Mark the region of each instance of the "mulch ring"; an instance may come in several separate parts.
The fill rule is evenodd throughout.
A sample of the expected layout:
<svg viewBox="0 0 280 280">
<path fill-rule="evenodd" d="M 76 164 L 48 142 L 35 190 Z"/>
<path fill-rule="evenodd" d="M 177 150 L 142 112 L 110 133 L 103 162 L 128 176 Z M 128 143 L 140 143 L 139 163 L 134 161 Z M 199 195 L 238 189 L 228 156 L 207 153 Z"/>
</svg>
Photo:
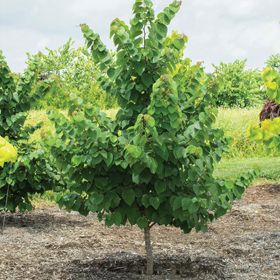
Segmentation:
<svg viewBox="0 0 280 280">
<path fill-rule="evenodd" d="M 146 263 L 146 259 L 141 255 L 123 252 L 102 256 L 98 256 L 96 259 L 89 261 L 74 260 L 67 268 L 68 277 L 67 280 L 82 279 L 98 279 L 102 280 L 115 279 L 132 279 L 148 279 L 145 275 Z M 226 261 L 222 258 L 199 257 L 193 260 L 187 255 L 156 255 L 154 259 L 154 276 L 150 279 L 205 279 L 207 274 L 207 279 L 225 279 L 225 271 Z"/>
</svg>

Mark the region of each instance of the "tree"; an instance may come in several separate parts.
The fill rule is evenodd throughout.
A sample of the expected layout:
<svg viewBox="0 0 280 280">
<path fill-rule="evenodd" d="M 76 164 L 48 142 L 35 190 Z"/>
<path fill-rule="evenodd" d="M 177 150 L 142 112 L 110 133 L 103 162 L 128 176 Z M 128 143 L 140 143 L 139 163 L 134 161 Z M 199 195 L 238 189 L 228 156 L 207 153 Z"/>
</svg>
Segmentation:
<svg viewBox="0 0 280 280">
<path fill-rule="evenodd" d="M 214 72 L 210 74 L 210 78 L 209 89 L 213 96 L 217 101 L 217 106 L 232 107 L 238 107 L 242 108 L 247 107 L 251 107 L 255 106 L 259 104 L 264 100 L 264 96 L 262 93 L 260 88 L 261 84 L 261 74 L 259 70 L 253 69 L 245 70 L 246 60 L 237 60 L 231 63 L 221 63 L 216 66 L 214 64 Z"/>
<path fill-rule="evenodd" d="M 121 107 L 114 122 L 97 108 L 83 105 L 80 99 L 73 103 L 67 116 L 54 111 L 49 116 L 56 126 L 57 138 L 49 139 L 49 143 L 67 184 L 67 191 L 56 198 L 60 206 L 70 210 L 78 211 L 85 215 L 89 212 L 96 212 L 100 220 L 104 220 L 107 226 L 131 224 L 144 230 L 147 258 L 147 274 L 153 274 L 153 257 L 150 234 L 150 230 L 154 224 L 175 226 L 187 233 L 193 229 L 206 231 L 208 222 L 226 213 L 234 199 L 239 198 L 252 179 L 252 174 L 248 174 L 234 182 L 224 182 L 213 177 L 214 164 L 219 161 L 227 143 L 221 130 L 212 128 L 216 112 L 213 108 L 214 101 L 207 93 L 207 76 L 200 64 L 192 65 L 189 59 L 184 59 L 183 54 L 187 37 L 176 32 L 167 37 L 167 27 L 180 8 L 181 1 L 174 1 L 158 15 L 154 15 L 153 6 L 150 0 L 136 0 L 133 9 L 134 16 L 129 27 L 118 18 L 111 23 L 111 36 L 116 46 L 116 55 L 112 56 L 100 39 L 87 25 L 83 24 L 81 28 L 94 60 L 102 72 L 98 80 L 105 91 L 118 98 Z"/>
<path fill-rule="evenodd" d="M 54 108 L 67 109 L 71 101 L 71 95 L 75 94 L 80 97 L 86 102 L 91 103 L 101 108 L 110 108 L 117 104 L 114 98 L 108 96 L 100 87 L 94 78 L 100 73 L 86 48 L 82 46 L 75 48 L 73 46 L 74 42 L 70 38 L 63 46 L 56 50 L 47 49 L 47 54 L 39 53 L 41 78 L 42 79 L 52 76 L 52 84 L 49 90 L 44 97 L 38 100 L 36 106 L 45 108 L 49 107 Z"/>
<path fill-rule="evenodd" d="M 28 195 L 35 193 L 42 193 L 47 189 L 53 187 L 54 179 L 56 175 L 54 170 L 49 163 L 49 158 L 46 153 L 38 143 L 30 142 L 29 137 L 30 134 L 39 127 L 28 127 L 24 125 L 28 113 L 37 99 L 42 97 L 49 88 L 49 81 L 42 81 L 35 86 L 38 80 L 39 75 L 38 68 L 38 56 L 29 57 L 28 66 L 22 75 L 17 76 L 12 73 L 9 68 L 1 51 L 0 54 L 0 135 L 6 138 L 17 150 L 18 156 L 15 162 L 9 162 L 5 164 L 1 170 L 0 177 L 0 211 L 5 210 L 14 211 L 18 208 L 22 211 L 33 208 Z"/>
</svg>

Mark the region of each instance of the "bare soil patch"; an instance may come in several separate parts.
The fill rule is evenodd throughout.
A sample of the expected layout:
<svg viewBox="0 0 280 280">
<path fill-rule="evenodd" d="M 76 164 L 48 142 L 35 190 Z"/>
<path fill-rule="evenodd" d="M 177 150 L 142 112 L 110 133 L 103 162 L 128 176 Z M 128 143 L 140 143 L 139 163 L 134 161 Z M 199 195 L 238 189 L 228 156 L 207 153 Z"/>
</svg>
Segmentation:
<svg viewBox="0 0 280 280">
<path fill-rule="evenodd" d="M 42 206 L 30 213 L 24 214 L 8 214 L 4 235 L 0 235 L 0 280 L 7 280 L 17 279 L 24 280 L 77 279 L 94 280 L 117 279 L 146 279 L 143 273 L 145 269 L 143 234 L 138 228 L 129 226 L 108 228 L 97 221 L 95 215 L 83 217 L 76 213 L 68 213 L 53 206 Z M 154 227 L 152 231 L 155 255 L 155 275 L 152 279 L 178 279 L 209 280 L 213 279 L 276 280 L 280 279 L 280 185 L 264 185 L 248 189 L 243 199 L 235 203 L 232 211 L 211 225 L 208 233 L 193 233 L 186 235 L 176 228 L 166 227 Z"/>
</svg>

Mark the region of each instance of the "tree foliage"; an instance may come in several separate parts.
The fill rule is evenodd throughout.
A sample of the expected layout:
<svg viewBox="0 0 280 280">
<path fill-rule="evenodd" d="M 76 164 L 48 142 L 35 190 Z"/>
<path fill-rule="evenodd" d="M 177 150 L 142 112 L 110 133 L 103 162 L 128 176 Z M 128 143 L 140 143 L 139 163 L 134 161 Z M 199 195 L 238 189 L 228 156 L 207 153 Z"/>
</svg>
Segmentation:
<svg viewBox="0 0 280 280">
<path fill-rule="evenodd" d="M 38 76 L 38 65 L 39 61 L 37 56 L 30 57 L 27 68 L 22 75 L 18 77 L 10 71 L 10 70 L 1 51 L 0 54 L 0 112 L 1 110 L 0 119 L 0 135 L 6 136 L 11 140 L 18 140 L 26 118 L 29 111 L 31 109 L 37 98 L 42 96 L 49 86 L 47 82 L 41 83 L 38 84 L 35 89 L 33 88 Z M 32 89 L 35 93 L 31 96 Z"/>
<path fill-rule="evenodd" d="M 8 139 L 11 144 L 17 149 L 18 157 L 14 163 L 6 163 L 1 170 L 0 177 L 0 210 L 6 210 L 15 211 L 17 207 L 21 210 L 31 209 L 31 204 L 28 195 L 36 192 L 43 193 L 46 188 L 50 187 L 53 179 L 54 171 L 48 162 L 48 158 L 43 150 L 38 144 L 29 142 L 29 136 L 37 127 L 26 127 L 24 124 L 29 111 L 35 103 L 37 98 L 41 98 L 49 88 L 49 81 L 42 81 L 37 83 L 38 78 L 38 57 L 34 56 L 30 57 L 27 68 L 22 75 L 18 77 L 11 72 L 1 51 L 0 53 L 0 134 Z M 6 208 L 6 197 L 8 193 L 8 205 Z M 34 88 L 35 83 L 38 85 Z M 30 94 L 34 91 L 33 95 Z"/>
<path fill-rule="evenodd" d="M 263 80 L 264 86 L 266 93 L 270 100 L 271 106 L 265 107 L 261 113 L 261 116 L 266 116 L 261 123 L 259 127 L 251 127 L 250 132 L 251 136 L 257 141 L 264 142 L 268 147 L 280 149 L 280 138 L 279 134 L 280 130 L 279 106 L 280 102 L 280 72 L 270 67 L 266 67 L 263 72 Z"/>
<path fill-rule="evenodd" d="M 17 156 L 17 152 L 16 148 L 12 145 L 4 138 L 0 136 L 0 167 L 3 167 L 5 163 L 9 162 L 13 162 L 16 160 Z"/>
<path fill-rule="evenodd" d="M 136 0 L 133 9 L 134 15 L 129 26 L 119 19 L 112 21 L 110 34 L 116 47 L 116 54 L 112 56 L 100 39 L 99 35 L 93 32 L 86 24 L 82 24 L 81 28 L 94 61 L 101 71 L 98 81 L 104 90 L 117 98 L 121 107 L 114 121 L 108 117 L 98 108 L 83 104 L 79 98 L 73 103 L 67 116 L 54 111 L 49 115 L 56 127 L 57 137 L 48 140 L 54 156 L 67 184 L 67 192 L 57 197 L 59 205 L 67 209 L 78 211 L 85 215 L 89 212 L 96 212 L 100 220 L 105 220 L 106 226 L 129 224 L 145 229 L 145 235 L 153 224 L 170 225 L 180 228 L 187 233 L 193 229 L 206 231 L 208 222 L 226 213 L 235 198 L 240 198 L 252 178 L 253 174 L 248 174 L 234 182 L 227 182 L 215 179 L 213 175 L 214 164 L 219 161 L 227 143 L 222 131 L 212 127 L 216 116 L 216 110 L 212 108 L 215 102 L 208 93 L 208 78 L 200 63 L 192 65 L 189 59 L 184 59 L 183 54 L 187 37 L 176 32 L 167 36 L 168 26 L 180 8 L 181 1 L 174 1 L 159 14 L 155 16 L 151 0 Z"/>
<path fill-rule="evenodd" d="M 277 71 L 280 72 L 280 54 L 274 54 L 273 56 L 272 54 L 266 62 L 266 64 L 267 66 L 272 68 Z"/>
<path fill-rule="evenodd" d="M 205 231 L 208 222 L 224 214 L 234 199 L 239 198 L 250 180 L 250 176 L 242 178 L 235 183 L 219 181 L 213 177 L 213 165 L 220 159 L 226 144 L 222 131 L 211 127 L 215 119 L 215 110 L 212 109 L 213 101 L 207 94 L 207 77 L 200 64 L 192 65 L 188 59 L 183 59 L 183 51 L 187 40 L 186 36 L 175 32 L 167 37 L 167 26 L 178 11 L 181 3 L 175 0 L 156 17 L 152 8 L 152 1 L 134 1 L 134 16 L 129 27 L 118 18 L 111 23 L 111 36 L 117 48 L 116 56 L 112 57 L 98 36 L 86 24 L 80 25 L 95 62 L 104 73 L 98 78 L 103 88 L 117 97 L 121 107 L 114 122 L 98 109 L 78 103 L 74 106 L 67 117 L 54 111 L 50 116 L 56 126 L 58 139 L 52 139 L 52 150 L 68 179 L 68 188 L 71 193 L 59 198 L 59 202 L 67 208 L 85 213 L 90 211 L 98 213 L 100 219 L 105 219 L 107 225 L 131 223 L 143 228 L 153 223 L 178 226 L 187 233 L 193 228 Z"/>
<path fill-rule="evenodd" d="M 209 88 L 214 98 L 216 98 L 216 102 L 217 106 L 230 107 L 237 107 L 242 108 L 255 106 L 259 104 L 264 100 L 264 96 L 260 89 L 261 83 L 261 74 L 258 70 L 254 69 L 245 70 L 246 60 L 237 60 L 232 63 L 221 63 L 214 67 L 214 72 L 210 75 L 210 79 Z"/>
<path fill-rule="evenodd" d="M 90 103 L 103 108 L 110 108 L 116 105 L 116 100 L 101 89 L 94 77 L 98 76 L 99 71 L 86 48 L 81 46 L 77 48 L 72 47 L 74 43 L 71 38 L 64 45 L 57 50 L 47 49 L 47 54 L 40 53 L 39 57 L 40 59 L 40 64 L 41 80 L 50 77 L 52 78 L 52 84 L 49 90 L 42 99 L 37 100 L 36 107 L 67 109 L 70 105 L 73 94 L 83 99 L 85 103 Z"/>
</svg>

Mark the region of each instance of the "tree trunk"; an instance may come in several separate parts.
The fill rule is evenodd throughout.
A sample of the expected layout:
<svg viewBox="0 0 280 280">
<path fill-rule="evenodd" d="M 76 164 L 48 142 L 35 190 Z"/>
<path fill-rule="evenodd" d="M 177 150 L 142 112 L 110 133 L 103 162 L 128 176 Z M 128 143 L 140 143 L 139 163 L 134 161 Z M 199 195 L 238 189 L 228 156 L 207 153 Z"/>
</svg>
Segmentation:
<svg viewBox="0 0 280 280">
<path fill-rule="evenodd" d="M 150 233 L 150 228 L 149 226 L 144 229 L 145 246 L 147 262 L 146 273 L 149 276 L 153 275 L 154 260 L 153 259 L 153 250 L 151 242 Z"/>
</svg>

